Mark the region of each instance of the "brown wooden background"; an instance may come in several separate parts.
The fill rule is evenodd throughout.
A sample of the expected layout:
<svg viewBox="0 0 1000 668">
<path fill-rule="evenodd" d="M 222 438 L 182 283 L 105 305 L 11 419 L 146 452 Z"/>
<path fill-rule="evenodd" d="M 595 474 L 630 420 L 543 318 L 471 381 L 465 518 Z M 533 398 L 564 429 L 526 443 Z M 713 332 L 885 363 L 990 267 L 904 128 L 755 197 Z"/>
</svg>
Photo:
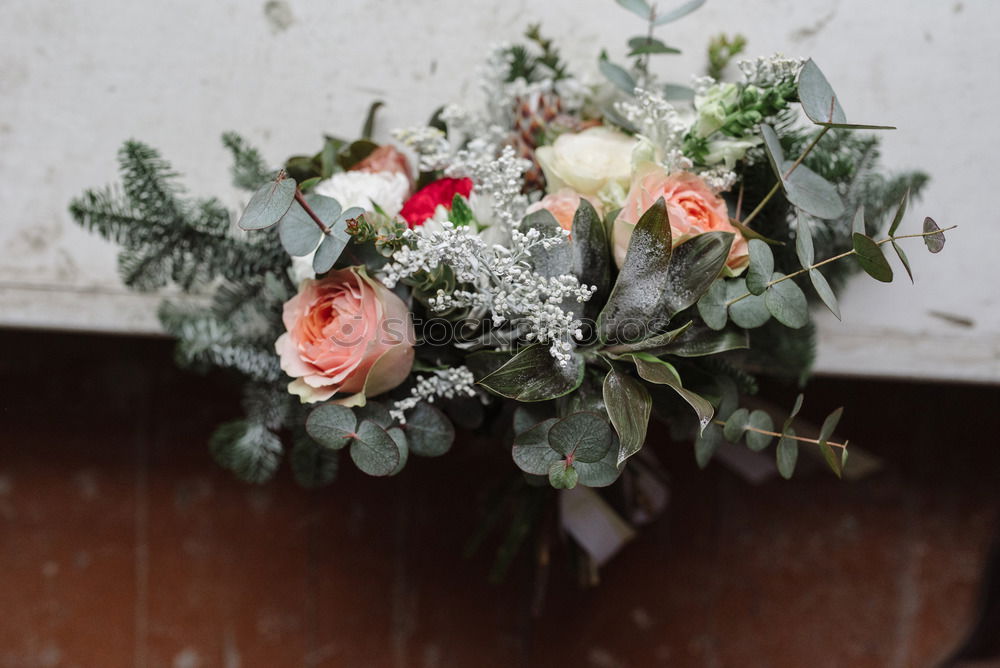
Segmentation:
<svg viewBox="0 0 1000 668">
<path fill-rule="evenodd" d="M 503 586 L 488 585 L 489 552 L 467 560 L 460 554 L 479 517 L 477 486 L 497 468 L 488 441 L 469 438 L 440 460 L 414 460 L 398 478 L 373 481 L 346 464 L 333 487 L 313 492 L 297 488 L 285 468 L 272 484 L 256 487 L 238 482 L 211 462 L 204 443 L 216 422 L 238 415 L 238 395 L 224 378 L 194 376 L 173 369 L 169 341 L 5 331 L 0 340 L 0 666 L 284 667 L 289 666 L 401 667 L 580 666 L 603 668 L 658 666 L 933 666 L 961 643 L 973 621 L 981 571 L 1000 516 L 1000 388 L 818 380 L 809 387 L 804 415 L 818 421 L 831 406 L 846 405 L 841 431 L 888 462 L 883 473 L 854 484 L 819 473 L 753 487 L 719 465 L 698 472 L 688 446 L 659 447 L 658 454 L 673 475 L 673 506 L 604 569 L 600 588 L 579 590 L 557 554 L 542 616 L 531 619 L 532 569 L 522 560 Z"/>
</svg>

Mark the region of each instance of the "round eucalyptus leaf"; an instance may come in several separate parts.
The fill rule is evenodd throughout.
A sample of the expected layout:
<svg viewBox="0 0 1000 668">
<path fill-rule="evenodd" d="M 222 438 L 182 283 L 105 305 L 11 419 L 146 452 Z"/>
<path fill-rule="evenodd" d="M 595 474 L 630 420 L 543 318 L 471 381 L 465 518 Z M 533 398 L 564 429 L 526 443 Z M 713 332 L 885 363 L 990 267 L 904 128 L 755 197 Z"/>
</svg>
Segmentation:
<svg viewBox="0 0 1000 668">
<path fill-rule="evenodd" d="M 859 264 L 864 271 L 877 280 L 884 282 L 891 282 L 893 278 L 893 272 L 880 247 L 876 242 L 866 235 L 855 232 L 852 236 L 855 253 Z"/>
<path fill-rule="evenodd" d="M 795 434 L 794 430 L 789 429 L 780 439 L 776 451 L 776 461 L 779 472 L 783 478 L 789 479 L 792 477 L 797 462 L 798 454 L 798 442 L 793 438 Z"/>
<path fill-rule="evenodd" d="M 798 82 L 798 95 L 804 112 L 809 119 L 815 123 L 824 123 L 847 124 L 846 116 L 833 89 L 817 65 L 810 58 L 801 69 Z"/>
<path fill-rule="evenodd" d="M 305 256 L 315 250 L 321 239 L 323 232 L 313 219 L 308 215 L 298 202 L 294 202 L 281 219 L 279 227 L 279 238 L 284 248 L 290 255 L 298 257 Z"/>
<path fill-rule="evenodd" d="M 699 468 L 705 468 L 718 448 L 723 444 L 724 439 L 721 427 L 715 424 L 709 424 L 696 439 L 694 445 L 696 462 Z"/>
<path fill-rule="evenodd" d="M 294 199 L 296 188 L 295 180 L 282 174 L 277 179 L 264 184 L 252 196 L 238 222 L 238 226 L 245 230 L 257 230 L 267 228 L 277 223 L 288 210 Z"/>
<path fill-rule="evenodd" d="M 387 430 L 387 433 L 396 445 L 399 452 L 399 461 L 395 469 L 388 475 L 396 475 L 404 468 L 408 458 L 409 450 L 406 436 L 402 429 L 398 427 L 394 427 Z"/>
<path fill-rule="evenodd" d="M 571 414 L 552 425 L 548 433 L 548 442 L 551 448 L 565 457 L 572 457 L 572 460 L 590 463 L 599 461 L 606 455 L 611 444 L 611 429 L 607 421 L 597 413 L 589 412 L 580 412 Z"/>
<path fill-rule="evenodd" d="M 330 270 L 338 259 L 350 240 L 350 236 L 345 232 L 341 235 L 332 230 L 329 234 L 324 234 L 321 242 L 315 253 L 313 260 L 313 269 L 318 274 L 322 274 Z"/>
<path fill-rule="evenodd" d="M 740 440 L 749 421 L 749 411 L 745 408 L 739 408 L 728 417 L 723 428 L 723 434 L 726 440 L 733 443 L 737 443 Z"/>
<path fill-rule="evenodd" d="M 410 449 L 417 455 L 427 457 L 434 457 L 442 455 L 449 451 L 453 444 L 455 437 L 454 427 L 447 417 L 437 408 L 425 402 L 421 402 L 411 410 L 407 418 L 406 428 Z"/>
<path fill-rule="evenodd" d="M 700 298 L 697 304 L 697 310 L 707 326 L 716 331 L 721 330 L 726 326 L 728 319 L 726 303 L 727 297 L 727 283 L 722 280 L 715 280 L 704 295 Z"/>
<path fill-rule="evenodd" d="M 305 424 L 307 433 L 317 442 L 326 447 L 337 449 L 343 448 L 351 440 L 357 426 L 357 420 L 350 408 L 334 404 L 325 404 L 314 409 L 307 418 Z"/>
<path fill-rule="evenodd" d="M 526 431 L 519 434 L 514 439 L 512 451 L 513 460 L 520 470 L 533 475 L 547 475 L 550 467 L 555 462 L 561 460 L 561 455 L 549 447 L 548 432 L 552 425 L 558 421 L 556 418 L 550 418 Z"/>
<path fill-rule="evenodd" d="M 350 456 L 359 469 L 370 476 L 387 476 L 393 474 L 397 469 L 402 455 L 399 447 L 387 431 L 372 421 L 363 420 L 357 428 L 357 433 L 350 446 Z"/>
<path fill-rule="evenodd" d="M 761 295 L 767 288 L 767 284 L 774 270 L 774 256 L 768 244 L 758 239 L 750 239 L 748 243 L 749 255 L 749 264 L 746 276 L 746 284 L 748 291 L 755 295 Z"/>
<path fill-rule="evenodd" d="M 560 489 L 571 489 L 576 486 L 579 477 L 578 473 L 573 465 L 560 460 L 552 464 L 548 471 L 549 481 L 553 488 Z"/>
<path fill-rule="evenodd" d="M 764 296 L 765 305 L 770 313 L 780 322 L 786 326 L 795 329 L 805 326 L 809 322 L 808 303 L 803 292 L 793 280 L 785 280 L 778 283 L 774 283 Z M 780 273 L 776 272 L 772 277 L 772 282 L 785 277 Z"/>
<path fill-rule="evenodd" d="M 376 401 L 368 400 L 364 406 L 353 407 L 353 410 L 359 422 L 366 419 L 376 423 L 383 428 L 388 430 L 393 425 L 394 421 L 390 414 L 388 409 L 383 403 Z"/>
<path fill-rule="evenodd" d="M 773 431 L 774 427 L 773 421 L 769 414 L 761 410 L 755 410 L 750 413 L 747 426 L 764 431 Z M 747 430 L 745 434 L 748 448 L 754 451 L 760 451 L 766 448 L 774 437 L 770 435 L 751 430 Z"/>
<path fill-rule="evenodd" d="M 762 326 L 770 319 L 771 315 L 766 306 L 764 296 L 758 295 L 751 295 L 731 304 L 728 308 L 728 316 L 736 325 L 745 329 L 751 329 Z M 735 299 L 747 293 L 746 284 L 743 279 L 726 282 L 727 288 L 727 300 Z"/>
<path fill-rule="evenodd" d="M 577 460 L 574 465 L 577 471 L 579 484 L 589 487 L 605 487 L 614 483 L 620 477 L 622 469 L 617 466 L 617 459 L 620 445 L 617 436 L 612 432 L 612 443 L 606 455 L 599 461 L 590 463 Z"/>
<path fill-rule="evenodd" d="M 923 229 L 924 233 L 933 233 L 923 237 L 926 246 L 931 253 L 937 253 L 941 251 L 945 244 L 945 236 L 935 221 L 931 217 L 926 217 L 923 224 Z"/>
</svg>

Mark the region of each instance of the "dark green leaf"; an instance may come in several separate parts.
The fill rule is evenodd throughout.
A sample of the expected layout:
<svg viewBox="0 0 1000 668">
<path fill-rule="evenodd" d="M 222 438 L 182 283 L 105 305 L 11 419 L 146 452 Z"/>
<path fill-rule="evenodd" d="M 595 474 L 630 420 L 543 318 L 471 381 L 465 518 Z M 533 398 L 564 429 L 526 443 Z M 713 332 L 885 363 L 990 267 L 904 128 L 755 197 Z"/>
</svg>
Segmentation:
<svg viewBox="0 0 1000 668">
<path fill-rule="evenodd" d="M 391 416 L 387 407 L 379 401 L 367 400 L 364 406 L 355 407 L 352 409 L 358 421 L 359 422 L 365 419 L 369 420 L 388 430 L 395 422 Z"/>
<path fill-rule="evenodd" d="M 548 471 L 549 482 L 554 489 L 571 489 L 575 487 L 578 481 L 578 474 L 574 466 L 563 461 L 557 461 L 551 465 Z"/>
<path fill-rule="evenodd" d="M 941 251 L 945 244 L 945 238 L 944 233 L 940 232 L 940 228 L 932 218 L 926 217 L 923 224 L 923 229 L 924 233 L 930 233 L 937 232 L 934 234 L 929 234 L 923 237 L 926 246 L 931 253 L 937 253 Z"/>
<path fill-rule="evenodd" d="M 894 236 L 901 223 L 906 211 L 910 191 L 907 188 L 901 199 L 891 224 L 888 231 L 888 236 Z"/>
<path fill-rule="evenodd" d="M 384 102 L 376 100 L 369 107 L 363 127 L 361 137 L 365 139 L 372 139 L 374 129 L 375 117 L 377 112 L 380 107 L 384 106 Z"/>
<path fill-rule="evenodd" d="M 750 412 L 745 408 L 739 408 L 730 415 L 726 420 L 723 429 L 723 434 L 726 440 L 733 443 L 737 443 L 742 436 L 749 422 Z"/>
<path fill-rule="evenodd" d="M 325 404 L 314 409 L 307 418 L 305 424 L 307 433 L 317 442 L 326 447 L 338 450 L 348 444 L 355 432 L 357 425 L 357 419 L 352 410 L 346 407 L 334 404 Z"/>
<path fill-rule="evenodd" d="M 814 248 L 811 229 L 807 218 L 800 213 L 798 216 L 798 223 L 796 233 L 796 254 L 803 268 L 808 268 L 813 264 L 815 259 Z"/>
<path fill-rule="evenodd" d="M 623 333 L 631 323 L 647 323 L 651 314 L 657 313 L 661 294 L 666 290 L 672 249 L 671 232 L 665 201 L 661 196 L 640 218 L 633 231 L 623 265 L 606 304 L 599 316 L 597 325 L 602 341 L 615 340 L 618 333 Z"/>
<path fill-rule="evenodd" d="M 794 430 L 789 429 L 780 439 L 776 451 L 776 461 L 779 472 L 784 479 L 790 479 L 793 475 L 797 460 L 798 454 L 798 442 L 793 438 L 795 434 Z"/>
<path fill-rule="evenodd" d="M 695 325 L 682 333 L 673 343 L 645 351 L 658 356 L 667 354 L 682 357 L 702 357 L 732 350 L 749 348 L 747 332 L 730 328 L 722 331 L 713 331 L 702 325 Z"/>
<path fill-rule="evenodd" d="M 523 349 L 501 366 L 477 382 L 490 391 L 498 395 L 524 402 L 549 400 L 565 395 L 579 387 L 583 379 L 584 366 L 578 355 L 574 354 L 566 364 L 561 364 L 550 355 L 548 344 L 533 344 Z"/>
<path fill-rule="evenodd" d="M 397 465 L 389 475 L 396 475 L 404 468 L 408 459 L 409 449 L 406 436 L 402 429 L 398 427 L 394 427 L 387 430 L 386 432 L 395 444 L 399 452 L 399 460 Z"/>
<path fill-rule="evenodd" d="M 758 430 L 769 431 L 773 431 L 774 427 L 773 421 L 769 414 L 761 410 L 755 410 L 750 413 L 748 421 L 748 426 Z M 768 434 L 761 433 L 758 431 L 746 430 L 746 441 L 748 448 L 754 451 L 760 451 L 766 448 L 770 443 L 773 437 Z"/>
<path fill-rule="evenodd" d="M 612 369 L 605 378 L 603 385 L 603 395 L 608 414 L 620 440 L 620 445 L 616 465 L 620 466 L 626 459 L 637 453 L 644 443 L 652 405 L 650 395 L 642 383 L 627 375 L 616 370 Z"/>
<path fill-rule="evenodd" d="M 590 463 L 599 461 L 606 455 L 612 440 L 611 428 L 603 417 L 593 412 L 578 412 L 569 415 L 552 425 L 548 433 L 549 446 L 564 457 L 572 455 L 575 461 Z"/>
<path fill-rule="evenodd" d="M 571 272 L 573 264 L 573 245 L 567 239 L 567 243 L 560 243 L 548 248 L 537 246 L 531 250 L 531 265 L 538 274 L 548 278 L 560 276 Z M 543 238 L 555 236 L 562 236 L 563 230 L 552 214 L 547 209 L 541 209 L 525 216 L 521 224 L 522 230 L 538 229 Z"/>
<path fill-rule="evenodd" d="M 835 123 L 842 124 L 847 122 L 844 112 L 832 88 L 816 64 L 810 59 L 805 64 L 800 73 L 798 83 L 798 94 L 804 112 L 809 119 L 815 123 Z"/>
<path fill-rule="evenodd" d="M 602 52 L 601 56 L 598 61 L 599 69 L 606 78 L 617 87 L 630 95 L 633 94 L 636 84 L 635 80 L 629 72 L 620 66 L 610 62 L 607 58 L 607 54 Z"/>
<path fill-rule="evenodd" d="M 579 484 L 589 487 L 605 487 L 615 482 L 622 472 L 617 465 L 617 459 L 620 448 L 619 440 L 616 435 L 612 432 L 612 443 L 604 457 L 599 461 L 591 463 L 576 461 L 574 465 L 579 477 Z"/>
<path fill-rule="evenodd" d="M 774 271 L 774 258 L 771 250 L 767 243 L 758 239 L 750 239 L 748 243 L 749 253 L 749 264 L 745 280 L 748 291 L 755 295 L 763 294 Z"/>
<path fill-rule="evenodd" d="M 449 451 L 455 439 L 454 427 L 449 419 L 437 408 L 426 402 L 421 402 L 412 409 L 407 416 L 406 429 L 409 447 L 415 455 L 427 457 L 434 457 L 442 455 Z"/>
<path fill-rule="evenodd" d="M 835 294 L 824 276 L 820 272 L 818 269 L 811 269 L 808 273 L 811 282 L 814 288 L 821 300 L 834 315 L 839 319 L 841 319 L 838 302 L 836 298 Z"/>
<path fill-rule="evenodd" d="M 337 162 L 340 167 L 345 170 L 349 170 L 353 166 L 369 156 L 374 150 L 378 148 L 378 145 L 371 141 L 366 139 L 361 139 L 351 143 L 344 149 L 340 150 L 337 156 Z"/>
<path fill-rule="evenodd" d="M 855 232 L 852 236 L 854 249 L 859 263 L 864 271 L 877 280 L 884 282 L 891 282 L 893 278 L 893 272 L 878 244 L 869 237 Z"/>
<path fill-rule="evenodd" d="M 692 326 L 693 322 L 689 322 L 677 329 L 661 334 L 655 335 L 634 343 L 618 344 L 604 348 L 603 351 L 610 354 L 622 354 L 630 352 L 650 352 L 655 355 L 660 353 L 654 352 L 669 345 L 682 334 Z"/>
<path fill-rule="evenodd" d="M 457 226 L 467 226 L 475 222 L 475 216 L 467 200 L 460 194 L 456 193 L 453 197 L 450 214 L 448 218 L 451 222 Z"/>
<path fill-rule="evenodd" d="M 627 57 L 633 57 L 646 54 L 680 54 L 680 50 L 666 45 L 660 40 L 644 36 L 640 36 L 631 38 L 628 43 L 630 50 Z"/>
<path fill-rule="evenodd" d="M 804 395 L 800 393 L 796 398 L 792 409 L 789 415 L 783 424 L 782 432 L 787 432 L 793 421 L 801 409 L 804 399 Z"/>
<path fill-rule="evenodd" d="M 695 412 L 702 431 L 710 423 L 714 413 L 714 408 L 711 403 L 699 395 L 683 387 L 680 377 L 674 366 L 667 362 L 646 353 L 632 353 L 626 356 L 632 359 L 640 377 L 649 382 L 669 386 L 683 398 L 692 408 Z"/>
<path fill-rule="evenodd" d="M 519 434 L 528 430 L 540 423 L 554 416 L 555 412 L 554 404 L 536 403 L 518 404 L 514 410 L 513 421 L 514 434 Z M 580 393 L 575 393 L 572 398 L 580 397 Z"/>
<path fill-rule="evenodd" d="M 603 222 L 590 202 L 581 198 L 580 204 L 575 213 L 572 225 L 572 261 L 573 273 L 577 276 L 581 283 L 598 287 L 597 291 L 583 307 L 585 318 L 595 318 L 608 296 L 610 277 L 610 256 L 606 229 Z"/>
<path fill-rule="evenodd" d="M 825 461 L 828 466 L 838 478 L 842 477 L 842 470 L 840 462 L 833 448 L 829 445 L 825 443 L 820 443 L 818 447 Z"/>
<path fill-rule="evenodd" d="M 827 416 L 822 426 L 817 440 L 821 442 L 825 442 L 829 440 L 833 434 L 841 418 L 843 411 L 843 407 L 840 407 Z"/>
<path fill-rule="evenodd" d="M 772 285 L 764 296 L 765 305 L 770 313 L 780 322 L 786 326 L 795 329 L 801 328 L 809 323 L 808 303 L 804 293 L 792 279 L 774 282 L 784 278 L 784 274 L 777 272 L 772 276 Z"/>
<path fill-rule="evenodd" d="M 230 470 L 240 479 L 249 482 L 260 483 L 272 478 L 278 466 L 282 449 L 281 442 L 275 434 L 262 424 L 243 420 L 238 420 L 222 424 L 212 434 L 209 444 L 210 453 L 217 463 Z"/>
<path fill-rule="evenodd" d="M 552 464 L 562 459 L 561 455 L 549 446 L 548 436 L 549 428 L 559 420 L 553 417 L 515 436 L 513 443 L 512 454 L 513 460 L 520 470 L 533 475 L 547 475 L 548 471 Z"/>
<path fill-rule="evenodd" d="M 694 445 L 696 462 L 700 468 L 704 469 L 708 464 L 711 458 L 720 446 L 724 443 L 724 439 L 721 427 L 715 424 L 710 424 L 696 439 Z"/>
<path fill-rule="evenodd" d="M 698 235 L 674 247 L 669 259 L 666 281 L 655 313 L 669 319 L 697 302 L 717 279 L 725 265 L 734 236 L 728 232 L 709 232 Z"/>
<path fill-rule="evenodd" d="M 751 329 L 762 326 L 770 319 L 771 315 L 765 303 L 765 297 L 761 295 L 752 295 L 743 298 L 731 304 L 728 308 L 728 314 L 733 323 L 742 328 Z M 738 279 L 727 282 L 727 299 L 732 300 L 747 294 L 745 279 Z"/>
<path fill-rule="evenodd" d="M 895 240 L 891 240 L 891 244 L 912 283 L 914 283 L 914 279 L 909 261 L 907 256 L 900 245 Z"/>
<path fill-rule="evenodd" d="M 364 420 L 358 425 L 357 433 L 350 446 L 350 456 L 359 469 L 366 474 L 373 476 L 387 476 L 395 472 L 399 464 L 402 454 L 397 444 L 387 431 L 372 421 Z"/>
<path fill-rule="evenodd" d="M 294 179 L 287 177 L 282 171 L 275 180 L 264 184 L 252 196 L 238 223 L 239 227 L 246 230 L 257 230 L 267 228 L 277 223 L 288 210 L 294 199 L 296 188 L 296 183 Z"/>
<path fill-rule="evenodd" d="M 699 300 L 697 306 L 697 310 L 707 326 L 714 330 L 722 330 L 728 322 L 728 316 L 726 303 L 728 295 L 726 282 L 722 280 L 716 280 Z"/>
<path fill-rule="evenodd" d="M 704 4 L 706 0 L 690 0 L 680 5 L 672 10 L 657 14 L 653 22 L 654 25 L 662 25 L 679 19 L 696 10 Z"/>
</svg>

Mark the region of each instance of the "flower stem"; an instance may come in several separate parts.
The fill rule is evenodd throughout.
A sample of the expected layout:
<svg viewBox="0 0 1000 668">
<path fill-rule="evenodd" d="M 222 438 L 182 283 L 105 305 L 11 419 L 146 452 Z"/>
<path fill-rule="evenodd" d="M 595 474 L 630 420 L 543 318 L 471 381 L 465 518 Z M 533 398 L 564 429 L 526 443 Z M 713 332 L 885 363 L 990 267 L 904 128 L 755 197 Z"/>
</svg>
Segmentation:
<svg viewBox="0 0 1000 668">
<path fill-rule="evenodd" d="M 779 438 L 790 438 L 797 441 L 815 444 L 820 444 L 819 440 L 779 433 L 773 431 L 765 430 L 750 426 L 746 426 L 745 430 L 763 434 Z M 839 443 L 831 441 L 825 441 L 826 445 L 846 449 L 848 443 Z M 714 420 L 713 422 L 718 425 L 724 427 L 727 422 L 720 420 Z"/>
<path fill-rule="evenodd" d="M 300 190 L 296 187 L 294 198 L 321 230 L 325 234 L 329 234 L 330 228 L 322 222 L 322 221 L 306 201 Z"/>
</svg>

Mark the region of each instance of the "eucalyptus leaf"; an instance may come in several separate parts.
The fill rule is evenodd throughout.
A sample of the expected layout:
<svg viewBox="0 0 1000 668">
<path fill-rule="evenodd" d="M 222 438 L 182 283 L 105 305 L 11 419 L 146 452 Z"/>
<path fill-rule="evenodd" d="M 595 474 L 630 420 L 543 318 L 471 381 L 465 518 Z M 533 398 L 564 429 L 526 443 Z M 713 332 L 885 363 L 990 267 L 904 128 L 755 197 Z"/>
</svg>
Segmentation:
<svg viewBox="0 0 1000 668">
<path fill-rule="evenodd" d="M 636 83 L 632 75 L 622 67 L 609 61 L 605 52 L 602 53 L 598 61 L 599 71 L 613 84 L 624 92 L 630 95 L 635 91 Z"/>
<path fill-rule="evenodd" d="M 780 181 L 784 181 L 784 171 L 783 166 L 786 162 L 779 138 L 773 127 L 767 124 L 762 124 L 760 127 L 761 134 L 764 141 L 765 152 L 774 173 Z"/>
<path fill-rule="evenodd" d="M 653 21 L 653 25 L 661 25 L 675 21 L 700 8 L 705 2 L 705 0 L 690 0 L 670 10 L 661 14 L 658 13 Z"/>
<path fill-rule="evenodd" d="M 601 460 L 607 453 L 612 441 L 612 433 L 607 421 L 595 412 L 577 412 L 569 415 L 552 425 L 548 433 L 549 446 L 564 457 L 586 463 L 592 463 Z"/>
<path fill-rule="evenodd" d="M 714 330 L 722 330 L 728 322 L 727 301 L 727 286 L 724 280 L 716 280 L 699 300 L 697 304 L 697 310 L 707 326 Z"/>
<path fill-rule="evenodd" d="M 548 435 L 549 430 L 558 420 L 553 417 L 515 436 L 513 443 L 512 456 L 515 463 L 519 469 L 526 473 L 536 475 L 547 475 L 549 469 L 553 463 L 560 461 L 563 457 L 549 446 Z"/>
<path fill-rule="evenodd" d="M 798 442 L 793 438 L 795 434 L 794 430 L 789 429 L 779 440 L 776 450 L 776 461 L 778 470 L 781 476 L 788 480 L 792 477 L 797 462 L 798 454 Z"/>
<path fill-rule="evenodd" d="M 409 450 L 407 439 L 403 430 L 398 427 L 394 427 L 387 430 L 386 432 L 395 444 L 399 454 L 398 462 L 396 466 L 389 475 L 396 475 L 404 468 L 408 460 Z"/>
<path fill-rule="evenodd" d="M 533 344 L 518 352 L 515 356 L 477 382 L 495 394 L 520 401 L 528 402 L 552 399 L 565 395 L 579 387 L 583 379 L 584 365 L 578 355 L 574 353 L 566 364 L 561 364 L 550 355 L 548 344 Z"/>
<path fill-rule="evenodd" d="M 745 329 L 751 329 L 759 327 L 766 323 L 772 316 L 765 303 L 765 297 L 761 295 L 750 295 L 739 300 L 728 306 L 728 316 L 736 325 Z M 726 281 L 727 287 L 727 302 L 747 294 L 745 279 Z"/>
<path fill-rule="evenodd" d="M 898 243 L 892 239 L 891 244 L 912 283 L 914 283 L 914 279 L 910 263 L 906 254 Z"/>
<path fill-rule="evenodd" d="M 740 408 L 735 411 L 727 418 L 723 427 L 723 434 L 726 440 L 733 443 L 737 443 L 743 435 L 749 423 L 750 412 L 745 408 Z"/>
<path fill-rule="evenodd" d="M 824 421 L 817 440 L 823 443 L 829 440 L 834 433 L 843 413 L 843 407 L 839 407 L 829 414 Z"/>
<path fill-rule="evenodd" d="M 394 419 L 392 418 L 386 405 L 380 402 L 368 399 L 364 406 L 357 406 L 352 409 L 359 422 L 366 419 L 374 422 L 385 429 L 388 429 L 394 425 Z"/>
<path fill-rule="evenodd" d="M 307 417 L 305 425 L 307 432 L 312 439 L 326 447 L 338 450 L 348 444 L 353 437 L 357 426 L 357 419 L 352 410 L 346 407 L 334 404 L 324 404 L 314 409 Z"/>
<path fill-rule="evenodd" d="M 750 239 L 748 243 L 749 253 L 749 264 L 745 280 L 748 291 L 755 295 L 761 295 L 767 288 L 767 284 L 774 271 L 774 256 L 768 244 L 758 239 Z"/>
<path fill-rule="evenodd" d="M 877 280 L 890 283 L 893 279 L 893 272 L 881 249 L 877 243 L 869 237 L 855 232 L 852 236 L 854 248 L 858 262 L 864 271 Z"/>
<path fill-rule="evenodd" d="M 865 235 L 867 234 L 865 219 L 865 214 L 864 205 L 862 204 L 855 213 L 855 214 L 852 220 L 852 232 L 855 233 Z"/>
<path fill-rule="evenodd" d="M 790 413 L 783 424 L 782 432 L 787 432 L 789 429 L 794 419 L 800 411 L 804 401 L 804 395 L 800 393 L 797 396 Z"/>
<path fill-rule="evenodd" d="M 621 470 L 617 464 L 617 459 L 620 448 L 617 436 L 612 431 L 612 440 L 611 445 L 603 458 L 596 462 L 586 462 L 576 461 L 574 465 L 579 477 L 579 484 L 589 487 L 603 487 L 613 484 L 621 474 Z"/>
<path fill-rule="evenodd" d="M 724 439 L 721 427 L 715 424 L 711 424 L 702 432 L 697 436 L 694 445 L 696 464 L 703 469 L 707 466 L 713 455 L 724 442 Z"/>
<path fill-rule="evenodd" d="M 796 232 L 796 254 L 803 268 L 809 268 L 814 263 L 815 255 L 811 229 L 807 218 L 800 213 L 798 216 L 798 222 Z"/>
<path fill-rule="evenodd" d="M 379 477 L 391 475 L 396 470 L 402 455 L 397 444 L 385 429 L 371 421 L 365 419 L 358 426 L 356 435 L 350 445 L 350 456 L 359 469 L 366 474 Z"/>
<path fill-rule="evenodd" d="M 574 466 L 563 461 L 558 461 L 551 465 L 548 472 L 549 481 L 552 487 L 556 489 L 573 489 L 576 485 L 578 481 L 578 474 Z"/>
<path fill-rule="evenodd" d="M 270 227 L 277 223 L 287 211 L 294 200 L 296 189 L 296 181 L 281 172 L 276 179 L 260 186 L 250 199 L 238 222 L 240 228 L 246 230 L 258 230 Z"/>
<path fill-rule="evenodd" d="M 651 8 L 645 0 L 616 0 L 617 4 L 632 12 L 647 21 L 651 15 Z"/>
<path fill-rule="evenodd" d="M 896 126 L 879 125 L 869 124 L 839 123 L 819 123 L 820 126 L 840 129 L 857 130 L 897 130 Z"/>
<path fill-rule="evenodd" d="M 679 49 L 668 46 L 658 39 L 645 36 L 638 36 L 630 39 L 628 43 L 630 50 L 627 57 L 633 57 L 641 55 L 674 54 L 682 53 Z"/>
<path fill-rule="evenodd" d="M 620 466 L 627 459 L 639 451 L 644 443 L 650 415 L 652 403 L 649 393 L 641 383 L 628 375 L 613 369 L 607 374 L 603 383 L 603 395 L 607 412 L 620 440 L 619 450 L 615 465 Z"/>
<path fill-rule="evenodd" d="M 764 411 L 758 409 L 751 412 L 747 423 L 748 427 L 753 427 L 745 432 L 747 447 L 753 451 L 760 451 L 766 448 L 770 443 L 773 438 L 773 436 L 752 430 L 755 429 L 765 431 L 774 431 L 774 426 L 773 421 L 769 414 Z"/>
<path fill-rule="evenodd" d="M 893 237 L 900 226 L 906 211 L 910 192 L 909 187 L 902 197 L 898 206 L 891 224 L 888 231 L 888 236 Z"/>
<path fill-rule="evenodd" d="M 631 358 L 640 377 L 649 382 L 669 386 L 688 403 L 695 412 L 701 431 L 710 423 L 714 414 L 714 408 L 711 403 L 699 395 L 683 387 L 681 379 L 675 367 L 670 363 L 645 353 L 631 353 L 627 357 Z"/>
<path fill-rule="evenodd" d="M 942 231 L 940 233 L 940 228 L 932 218 L 926 217 L 923 224 L 923 229 L 924 233 L 933 233 L 923 237 L 924 242 L 928 249 L 932 253 L 937 253 L 941 251 L 945 244 L 945 237 Z"/>
<path fill-rule="evenodd" d="M 836 219 L 844 214 L 844 204 L 835 186 L 824 178 L 804 165 L 800 163 L 783 181 L 785 192 L 788 199 L 793 205 L 809 214 L 822 219 Z M 793 162 L 786 162 L 782 169 L 786 172 L 792 167 Z"/>
<path fill-rule="evenodd" d="M 824 442 L 817 445 L 824 459 L 824 460 L 828 466 L 838 478 L 842 477 L 842 465 L 832 447 Z"/>
<path fill-rule="evenodd" d="M 693 102 L 695 96 L 695 92 L 691 87 L 669 83 L 662 86 L 663 95 L 668 101 L 675 102 Z"/>
<path fill-rule="evenodd" d="M 841 317 L 838 301 L 832 289 L 823 274 L 817 269 L 811 269 L 808 273 L 811 282 L 815 290 L 823 303 L 839 320 Z"/>
<path fill-rule="evenodd" d="M 305 211 L 298 202 L 294 202 L 281 219 L 278 230 L 281 244 L 290 255 L 298 257 L 307 255 L 316 249 L 324 233 L 317 224 Z"/>
<path fill-rule="evenodd" d="M 808 302 L 803 292 L 792 279 L 782 280 L 786 275 L 776 272 L 772 277 L 771 286 L 764 296 L 765 305 L 770 313 L 785 326 L 795 329 L 805 326 L 809 321 Z"/>
<path fill-rule="evenodd" d="M 313 268 L 316 274 L 323 274 L 330 270 L 343 252 L 350 240 L 350 237 L 345 230 L 341 233 L 332 229 L 330 233 L 324 234 L 322 240 L 313 257 Z"/>
<path fill-rule="evenodd" d="M 407 414 L 406 430 L 410 450 L 416 455 L 426 457 L 435 457 L 443 455 L 450 450 L 455 439 L 455 430 L 450 420 L 436 407 L 426 402 L 420 402 Z"/>
<path fill-rule="evenodd" d="M 798 95 L 804 112 L 809 119 L 815 123 L 835 123 L 842 124 L 847 122 L 846 116 L 832 88 L 819 68 L 810 58 L 801 69 L 798 82 Z"/>
</svg>

